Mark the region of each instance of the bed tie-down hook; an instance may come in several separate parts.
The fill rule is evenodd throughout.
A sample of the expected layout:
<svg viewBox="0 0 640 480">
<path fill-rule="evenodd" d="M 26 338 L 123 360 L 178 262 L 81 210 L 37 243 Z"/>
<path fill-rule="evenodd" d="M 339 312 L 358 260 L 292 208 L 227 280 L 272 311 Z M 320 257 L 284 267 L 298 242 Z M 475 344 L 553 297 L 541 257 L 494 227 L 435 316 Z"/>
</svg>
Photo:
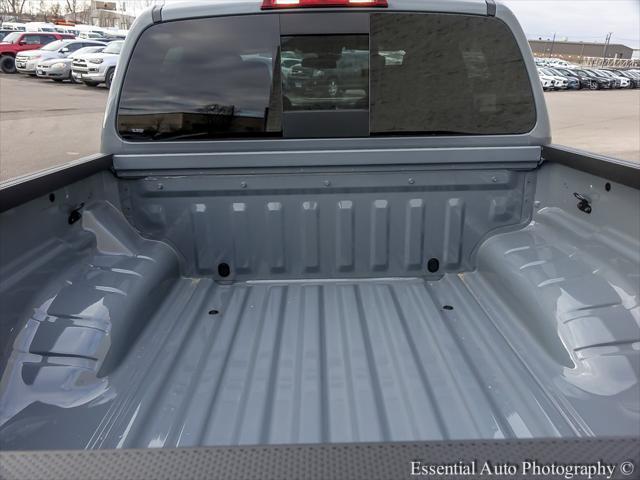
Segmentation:
<svg viewBox="0 0 640 480">
<path fill-rule="evenodd" d="M 592 210 L 592 209 L 589 198 L 579 193 L 575 192 L 573 194 L 579 201 L 577 205 L 577 208 L 585 213 L 590 214 Z"/>
<path fill-rule="evenodd" d="M 77 222 L 82 217 L 81 210 L 84 206 L 84 202 L 83 202 L 73 207 L 69 213 L 68 220 L 68 224 L 71 225 Z"/>
</svg>

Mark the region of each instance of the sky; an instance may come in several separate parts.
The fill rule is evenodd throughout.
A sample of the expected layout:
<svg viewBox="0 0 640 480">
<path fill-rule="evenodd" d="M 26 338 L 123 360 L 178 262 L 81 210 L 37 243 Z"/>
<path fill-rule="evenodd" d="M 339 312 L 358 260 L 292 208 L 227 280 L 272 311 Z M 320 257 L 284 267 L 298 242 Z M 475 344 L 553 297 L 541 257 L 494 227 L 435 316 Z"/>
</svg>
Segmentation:
<svg viewBox="0 0 640 480">
<path fill-rule="evenodd" d="M 608 32 L 612 32 L 611 43 L 621 43 L 634 48 L 640 48 L 640 0 L 500 0 L 505 4 L 515 13 L 529 39 L 551 38 L 555 32 L 557 39 L 569 38 L 568 40 L 603 42 Z"/>
<path fill-rule="evenodd" d="M 557 39 L 584 41 L 603 42 L 608 32 L 613 32 L 610 43 L 621 43 L 634 48 L 640 48 L 640 0 L 497 0 L 509 6 L 518 18 L 528 38 L 532 39 L 543 38 L 552 38 L 555 32 Z M 120 8 L 123 3 L 127 3 L 127 11 L 136 14 L 152 3 L 162 3 L 162 0 L 115 0 Z M 163 0 L 168 3 L 178 2 L 184 0 Z M 217 0 L 198 0 L 213 2 Z M 49 2 L 62 0 L 44 0 Z"/>
<path fill-rule="evenodd" d="M 498 0 L 507 5 L 515 14 L 519 20 L 528 38 L 535 39 L 539 37 L 551 39 L 555 32 L 557 39 L 564 39 L 582 41 L 604 42 L 608 32 L 613 32 L 610 43 L 622 43 L 633 48 L 640 48 L 640 0 Z M 134 3 L 137 7 L 149 3 L 149 0 L 128 0 L 128 3 Z M 181 0 L 164 0 L 169 3 Z"/>
</svg>

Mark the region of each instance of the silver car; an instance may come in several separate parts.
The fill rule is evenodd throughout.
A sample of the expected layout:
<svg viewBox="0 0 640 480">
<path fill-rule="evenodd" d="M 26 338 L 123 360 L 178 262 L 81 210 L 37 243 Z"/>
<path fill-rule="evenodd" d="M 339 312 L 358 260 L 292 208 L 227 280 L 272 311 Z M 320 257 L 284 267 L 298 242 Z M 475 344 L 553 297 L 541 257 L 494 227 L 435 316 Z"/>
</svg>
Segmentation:
<svg viewBox="0 0 640 480">
<path fill-rule="evenodd" d="M 81 48 L 72 54 L 64 58 L 57 58 L 44 60 L 39 62 L 36 67 L 36 75 L 40 78 L 47 78 L 59 82 L 66 80 L 69 80 L 73 83 L 80 83 L 72 76 L 72 64 L 74 59 L 78 58 L 82 58 L 83 55 L 102 52 L 107 45 L 96 45 Z"/>
<path fill-rule="evenodd" d="M 106 46 L 105 42 L 100 42 L 92 40 L 81 40 L 65 39 L 52 42 L 39 49 L 20 52 L 16 57 L 16 66 L 18 72 L 34 76 L 37 76 L 36 68 L 38 63 L 51 59 L 60 59 L 65 58 L 74 53 L 81 48 L 91 46 Z"/>
</svg>

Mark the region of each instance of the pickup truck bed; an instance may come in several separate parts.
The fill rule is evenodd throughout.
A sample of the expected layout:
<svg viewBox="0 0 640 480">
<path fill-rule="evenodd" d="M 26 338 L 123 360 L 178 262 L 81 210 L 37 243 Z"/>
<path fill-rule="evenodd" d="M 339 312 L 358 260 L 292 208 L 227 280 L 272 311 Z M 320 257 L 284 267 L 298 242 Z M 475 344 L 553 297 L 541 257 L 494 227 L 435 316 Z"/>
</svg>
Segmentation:
<svg viewBox="0 0 640 480">
<path fill-rule="evenodd" d="M 267 175 L 251 179 L 247 190 L 234 187 L 242 178 L 210 176 L 182 191 L 181 176 L 117 180 L 105 171 L 4 213 L 2 220 L 21 242 L 2 245 L 3 330 L 13 333 L 3 344 L 3 374 L 0 389 L 0 446 L 4 449 L 154 447 L 207 445 L 274 444 L 629 435 L 637 434 L 640 264 L 638 219 L 632 212 L 640 199 L 639 190 L 615 183 L 609 191 L 596 176 L 552 162 L 538 170 L 536 194 L 526 187 L 537 179 L 529 172 L 512 170 L 412 173 L 413 185 L 393 188 L 392 174 L 368 177 L 388 183 L 385 192 L 354 179 L 359 188 L 309 189 L 303 183 L 327 178 L 321 174 L 299 175 L 272 191 Z M 577 209 L 573 193 L 590 187 L 596 202 L 590 215 Z M 82 205 L 79 219 L 70 226 L 68 205 Z M 441 259 L 438 272 L 426 271 L 429 255 Z M 612 216 L 607 204 L 629 209 Z"/>
</svg>

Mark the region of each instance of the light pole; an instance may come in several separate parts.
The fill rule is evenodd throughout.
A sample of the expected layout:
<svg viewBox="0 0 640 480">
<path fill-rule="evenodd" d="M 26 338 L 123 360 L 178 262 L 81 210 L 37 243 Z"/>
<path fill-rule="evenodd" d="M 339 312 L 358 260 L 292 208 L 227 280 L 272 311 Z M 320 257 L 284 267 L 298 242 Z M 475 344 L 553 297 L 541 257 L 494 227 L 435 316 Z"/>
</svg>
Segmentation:
<svg viewBox="0 0 640 480">
<path fill-rule="evenodd" d="M 548 57 L 552 57 L 551 56 L 553 53 L 554 45 L 555 43 L 556 33 L 554 32 L 552 40 L 551 45 L 550 51 Z"/>
<path fill-rule="evenodd" d="M 603 49 L 603 56 L 602 65 L 604 66 L 605 61 L 606 59 L 606 55 L 609 43 L 610 43 L 611 35 L 612 37 L 613 32 L 608 32 Z"/>
</svg>

